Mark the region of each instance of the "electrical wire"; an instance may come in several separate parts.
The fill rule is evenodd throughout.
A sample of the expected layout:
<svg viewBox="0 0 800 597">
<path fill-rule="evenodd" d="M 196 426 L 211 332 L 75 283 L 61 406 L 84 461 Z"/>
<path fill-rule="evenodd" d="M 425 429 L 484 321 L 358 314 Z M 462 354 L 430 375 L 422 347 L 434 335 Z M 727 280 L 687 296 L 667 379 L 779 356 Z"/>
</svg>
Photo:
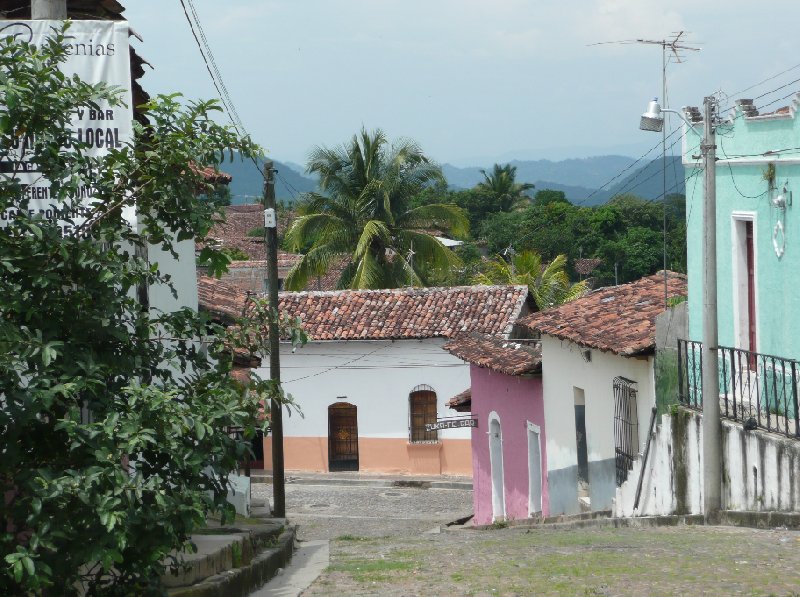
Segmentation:
<svg viewBox="0 0 800 597">
<path fill-rule="evenodd" d="M 236 132 L 241 136 L 250 137 L 231 98 L 215 59 L 192 0 L 179 0 L 194 39 L 213 84 Z M 250 160 L 261 176 L 266 180 L 266 176 L 255 158 L 251 156 Z M 189 7 L 187 10 L 187 2 Z"/>
</svg>

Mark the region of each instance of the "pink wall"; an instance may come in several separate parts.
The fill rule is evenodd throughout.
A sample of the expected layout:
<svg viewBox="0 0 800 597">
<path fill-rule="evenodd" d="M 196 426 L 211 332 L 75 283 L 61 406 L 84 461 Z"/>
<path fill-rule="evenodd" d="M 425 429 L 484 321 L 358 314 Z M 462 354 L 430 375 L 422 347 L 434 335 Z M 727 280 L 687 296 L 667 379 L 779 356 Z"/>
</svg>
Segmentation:
<svg viewBox="0 0 800 597">
<path fill-rule="evenodd" d="M 472 429 L 473 489 L 475 524 L 492 524 L 492 486 L 488 431 L 489 425 L 489 414 L 493 411 L 499 415 L 502 437 L 506 519 L 527 519 L 529 498 L 527 420 L 541 428 L 542 482 L 542 511 L 544 516 L 549 515 L 549 504 L 547 483 L 546 444 L 541 376 L 527 377 L 509 376 L 471 365 L 472 417 L 478 419 L 478 427 Z"/>
</svg>

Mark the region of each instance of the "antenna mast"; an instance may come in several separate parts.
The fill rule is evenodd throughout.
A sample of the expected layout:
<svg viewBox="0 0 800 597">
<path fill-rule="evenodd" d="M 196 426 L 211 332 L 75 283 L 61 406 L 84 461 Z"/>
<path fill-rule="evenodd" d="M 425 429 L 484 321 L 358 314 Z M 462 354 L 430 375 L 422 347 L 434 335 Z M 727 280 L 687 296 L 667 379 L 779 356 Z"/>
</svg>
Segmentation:
<svg viewBox="0 0 800 597">
<path fill-rule="evenodd" d="M 666 72 L 668 51 L 672 54 L 670 58 L 674 58 L 676 63 L 683 63 L 684 55 L 680 52 L 687 51 L 697 52 L 702 49 L 682 42 L 686 31 L 672 32 L 671 37 L 659 40 L 645 39 L 624 40 L 608 42 L 601 42 L 589 45 L 626 44 L 657 45 L 662 48 L 662 101 L 665 108 L 667 108 L 667 83 Z M 664 283 L 664 307 L 668 306 L 667 244 L 666 167 L 666 125 L 662 130 L 662 186 L 663 230 L 663 261 Z"/>
</svg>

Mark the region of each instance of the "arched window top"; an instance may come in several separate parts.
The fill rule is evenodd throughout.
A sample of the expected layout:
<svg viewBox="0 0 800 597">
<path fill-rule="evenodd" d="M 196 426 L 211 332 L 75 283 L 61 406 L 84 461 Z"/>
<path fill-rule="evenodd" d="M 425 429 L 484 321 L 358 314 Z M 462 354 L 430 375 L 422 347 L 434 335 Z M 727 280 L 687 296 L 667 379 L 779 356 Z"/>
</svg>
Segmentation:
<svg viewBox="0 0 800 597">
<path fill-rule="evenodd" d="M 411 394 L 413 394 L 419 392 L 435 392 L 434 388 L 429 385 L 425 384 L 422 384 L 418 385 L 412 389 Z"/>
</svg>

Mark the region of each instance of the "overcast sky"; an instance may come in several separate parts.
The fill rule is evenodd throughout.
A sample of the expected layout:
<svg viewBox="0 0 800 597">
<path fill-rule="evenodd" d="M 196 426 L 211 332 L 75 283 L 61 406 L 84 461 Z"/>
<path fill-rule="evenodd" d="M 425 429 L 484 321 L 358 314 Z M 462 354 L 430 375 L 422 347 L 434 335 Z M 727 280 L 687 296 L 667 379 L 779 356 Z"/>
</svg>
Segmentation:
<svg viewBox="0 0 800 597">
<path fill-rule="evenodd" d="M 668 66 L 669 106 L 702 105 L 703 96 L 721 90 L 731 94 L 800 63 L 800 0 L 773 0 L 763 3 L 744 0 L 304 0 L 195 0 L 195 6 L 229 91 L 247 129 L 274 159 L 303 163 L 313 145 L 336 145 L 346 140 L 362 126 L 383 128 L 390 137 L 412 137 L 436 160 L 461 165 L 485 165 L 507 159 L 561 158 L 618 153 L 637 157 L 656 142 L 659 137 L 638 130 L 638 119 L 650 98 L 661 95 L 661 52 L 659 46 L 588 44 L 637 38 L 662 39 L 675 31 L 688 30 L 686 41 L 702 47 L 702 52 L 686 52 L 686 62 Z M 215 93 L 178 0 L 128 0 L 126 16 L 145 44 L 135 42 L 140 53 L 155 67 L 141 81 L 150 94 L 178 91 L 191 98 L 213 98 Z M 750 98 L 800 78 L 799 67 L 744 94 Z M 799 82 L 755 102 L 759 105 L 800 89 Z"/>
</svg>

